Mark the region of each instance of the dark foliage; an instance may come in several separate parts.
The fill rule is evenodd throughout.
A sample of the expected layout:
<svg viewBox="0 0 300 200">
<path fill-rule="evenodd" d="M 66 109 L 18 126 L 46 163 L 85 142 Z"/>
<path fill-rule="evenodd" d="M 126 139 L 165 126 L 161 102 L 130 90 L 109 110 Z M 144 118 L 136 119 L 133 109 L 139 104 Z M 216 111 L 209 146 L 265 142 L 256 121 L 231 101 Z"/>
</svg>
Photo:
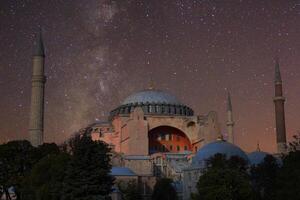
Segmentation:
<svg viewBox="0 0 300 200">
<path fill-rule="evenodd" d="M 71 152 L 71 159 L 66 170 L 65 177 L 63 185 L 63 189 L 62 200 L 90 200 L 107 199 L 112 187 L 113 183 L 113 178 L 109 174 L 111 169 L 109 152 L 110 150 L 107 144 L 100 141 L 93 141 L 89 135 L 89 129 L 87 129 L 83 134 L 77 135 L 69 141 L 69 144 Z"/>
<path fill-rule="evenodd" d="M 258 166 L 252 166 L 250 171 L 251 173 L 251 177 L 255 194 L 257 200 L 274 200 L 275 198 L 276 184 L 276 179 L 279 168 L 278 162 L 273 156 L 269 155 L 267 155 L 262 163 L 257 165 Z"/>
<path fill-rule="evenodd" d="M 200 177 L 197 186 L 198 193 L 193 195 L 193 199 L 196 200 L 241 200 L 239 199 L 248 200 L 253 199 L 253 193 L 251 185 L 250 178 L 246 171 L 246 162 L 242 159 L 238 157 L 233 157 L 228 160 L 226 159 L 225 155 L 217 154 L 207 161 L 207 168 Z"/>
<path fill-rule="evenodd" d="M 15 141 L 9 142 L 0 146 L 0 186 L 2 186 L 5 194 L 8 194 L 8 187 L 14 187 L 18 198 L 20 195 L 20 190 L 22 181 L 26 174 L 30 173 L 31 168 L 34 163 L 34 159 L 32 155 L 33 149 L 34 149 L 29 142 L 24 140 L 25 141 Z"/>
<path fill-rule="evenodd" d="M 29 176 L 25 179 L 24 183 L 27 187 L 24 187 L 23 196 L 22 200 L 59 200 L 62 193 L 62 185 L 64 178 L 64 174 L 68 163 L 70 159 L 70 155 L 63 153 L 58 154 L 54 154 L 46 156 L 37 163 L 33 168 Z"/>
<path fill-rule="evenodd" d="M 152 200 L 176 200 L 178 199 L 176 191 L 172 184 L 173 181 L 170 179 L 166 178 L 162 178 L 158 180 L 154 187 L 154 190 L 152 196 Z"/>
<path fill-rule="evenodd" d="M 300 199 L 300 150 L 297 150 L 289 152 L 289 154 L 283 157 L 283 161 L 281 169 L 279 171 L 276 183 L 277 183 L 276 194 L 276 199 L 279 200 L 285 199 L 298 200 Z"/>
<path fill-rule="evenodd" d="M 118 187 L 122 194 L 122 198 L 125 200 L 141 200 L 142 198 L 141 194 L 140 193 L 139 188 L 136 182 L 137 181 L 131 181 L 127 182 L 120 182 L 118 183 Z"/>
</svg>

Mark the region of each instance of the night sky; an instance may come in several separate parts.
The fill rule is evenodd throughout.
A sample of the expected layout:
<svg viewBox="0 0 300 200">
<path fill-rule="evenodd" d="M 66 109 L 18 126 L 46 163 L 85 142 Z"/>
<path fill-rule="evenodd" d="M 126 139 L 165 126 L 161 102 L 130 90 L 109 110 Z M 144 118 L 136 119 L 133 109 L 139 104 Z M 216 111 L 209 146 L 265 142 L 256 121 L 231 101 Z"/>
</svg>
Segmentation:
<svg viewBox="0 0 300 200">
<path fill-rule="evenodd" d="M 45 138 L 47 142 L 61 142 L 77 130 L 97 120 L 106 119 L 110 110 L 116 107 L 130 94 L 147 88 L 152 78 L 156 89 L 164 90 L 176 96 L 183 102 L 193 108 L 196 114 L 206 114 L 211 110 L 217 111 L 222 127 L 222 132 L 226 133 L 225 123 L 226 119 L 226 100 L 227 90 L 231 91 L 235 125 L 235 135 L 237 144 L 247 151 L 254 151 L 258 140 L 263 151 L 275 151 L 274 108 L 273 102 L 274 66 L 274 57 L 279 56 L 284 88 L 284 94 L 286 98 L 286 125 L 289 139 L 300 127 L 300 0 L 193 0 L 81 0 L 0 0 L 0 122 L 0 141 L 28 138 L 29 109 L 31 90 L 31 73 L 33 44 L 35 36 L 41 25 L 46 51 L 46 75 L 48 79 L 46 85 Z"/>
</svg>

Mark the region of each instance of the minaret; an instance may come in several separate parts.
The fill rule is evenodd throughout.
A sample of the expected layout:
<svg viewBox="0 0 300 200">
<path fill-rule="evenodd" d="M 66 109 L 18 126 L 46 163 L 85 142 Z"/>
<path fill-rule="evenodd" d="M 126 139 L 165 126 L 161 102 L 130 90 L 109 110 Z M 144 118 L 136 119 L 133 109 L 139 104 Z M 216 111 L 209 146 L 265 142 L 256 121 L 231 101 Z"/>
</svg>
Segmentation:
<svg viewBox="0 0 300 200">
<path fill-rule="evenodd" d="M 275 96 L 273 99 L 275 106 L 275 111 L 276 129 L 277 149 L 278 153 L 285 153 L 287 148 L 286 141 L 286 133 L 285 120 L 285 116 L 284 105 L 285 99 L 283 96 L 282 81 L 279 66 L 278 60 L 276 60 L 275 67 Z"/>
<path fill-rule="evenodd" d="M 32 78 L 32 86 L 31 103 L 30 116 L 29 129 L 30 141 L 33 146 L 38 146 L 43 144 L 43 140 L 44 118 L 44 90 L 46 79 L 44 72 L 44 68 L 45 56 L 41 30 L 37 37 L 33 54 Z"/>
<path fill-rule="evenodd" d="M 227 104 L 227 120 L 226 124 L 227 126 L 228 142 L 232 143 L 233 145 L 234 143 L 234 138 L 233 131 L 234 125 L 232 109 L 231 97 L 229 92 L 228 91 Z"/>
</svg>

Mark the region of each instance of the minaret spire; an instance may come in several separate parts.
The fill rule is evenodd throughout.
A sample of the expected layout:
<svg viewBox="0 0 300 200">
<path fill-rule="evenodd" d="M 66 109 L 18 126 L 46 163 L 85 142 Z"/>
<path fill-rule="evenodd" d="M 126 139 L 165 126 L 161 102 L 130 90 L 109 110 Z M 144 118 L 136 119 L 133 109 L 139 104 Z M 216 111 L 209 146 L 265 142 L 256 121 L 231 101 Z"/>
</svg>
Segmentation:
<svg viewBox="0 0 300 200">
<path fill-rule="evenodd" d="M 273 99 L 275 106 L 275 113 L 276 131 L 277 149 L 278 153 L 285 153 L 287 149 L 286 140 L 286 135 L 285 118 L 285 114 L 284 107 L 285 97 L 283 96 L 282 81 L 281 77 L 279 63 L 277 58 L 275 61 L 275 81 L 274 79 L 275 85 L 275 95 Z"/>
<path fill-rule="evenodd" d="M 282 83 L 281 74 L 280 72 L 279 61 L 277 57 L 275 60 L 275 77 L 274 81 L 275 79 L 275 84 L 278 83 Z"/>
<path fill-rule="evenodd" d="M 44 119 L 44 90 L 45 86 L 46 78 L 44 74 L 44 68 L 45 56 L 41 30 L 37 35 L 37 36 L 33 53 L 32 79 L 32 88 L 31 101 L 30 116 L 29 129 L 30 141 L 33 146 L 38 146 L 43 144 Z"/>
<path fill-rule="evenodd" d="M 229 92 L 228 91 L 227 98 L 227 121 L 226 126 L 227 124 L 228 140 L 229 142 L 234 144 L 234 135 L 233 130 L 234 126 L 233 115 L 232 109 L 231 96 Z"/>
<path fill-rule="evenodd" d="M 39 34 L 38 32 L 37 37 L 35 42 L 35 46 L 33 54 L 35 56 L 40 56 L 44 57 L 45 55 L 44 51 L 44 47 L 42 35 L 42 30 L 40 27 Z"/>
<path fill-rule="evenodd" d="M 227 97 L 227 111 L 232 111 L 232 106 L 230 92 L 228 92 Z"/>
</svg>

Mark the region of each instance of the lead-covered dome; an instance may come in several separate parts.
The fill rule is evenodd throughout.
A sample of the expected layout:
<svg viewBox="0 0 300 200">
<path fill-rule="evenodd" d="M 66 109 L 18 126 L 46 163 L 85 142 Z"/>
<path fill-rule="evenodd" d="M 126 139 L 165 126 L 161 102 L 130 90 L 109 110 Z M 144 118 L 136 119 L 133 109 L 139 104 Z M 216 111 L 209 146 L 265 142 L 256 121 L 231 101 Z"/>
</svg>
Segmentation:
<svg viewBox="0 0 300 200">
<path fill-rule="evenodd" d="M 145 103 L 159 103 L 170 104 L 181 105 L 180 101 L 174 96 L 168 93 L 162 91 L 156 90 L 145 90 L 136 93 L 129 96 L 124 100 L 122 104 L 124 105 L 128 104 L 141 103 L 147 104 Z"/>
<path fill-rule="evenodd" d="M 255 151 L 249 154 L 248 155 L 249 160 L 251 165 L 257 165 L 263 162 L 266 156 L 269 155 L 268 153 L 260 151 Z"/>
<path fill-rule="evenodd" d="M 217 140 L 219 141 L 212 142 L 202 147 L 196 154 L 193 158 L 192 160 L 192 164 L 195 166 L 204 167 L 207 160 L 217 154 L 223 154 L 227 157 L 225 158 L 229 158 L 233 156 L 237 156 L 243 159 L 247 162 L 248 162 L 248 158 L 245 152 L 235 145 L 230 143 L 223 140 Z"/>
<path fill-rule="evenodd" d="M 174 96 L 164 91 L 156 90 L 148 89 L 150 90 L 144 90 L 133 94 L 129 96 L 124 100 L 120 106 L 115 109 L 111 111 L 111 117 L 118 115 L 124 116 L 128 115 L 137 107 L 141 107 L 145 115 L 170 115 L 189 116 L 193 116 L 193 110 L 187 106 L 183 104 Z"/>
</svg>

